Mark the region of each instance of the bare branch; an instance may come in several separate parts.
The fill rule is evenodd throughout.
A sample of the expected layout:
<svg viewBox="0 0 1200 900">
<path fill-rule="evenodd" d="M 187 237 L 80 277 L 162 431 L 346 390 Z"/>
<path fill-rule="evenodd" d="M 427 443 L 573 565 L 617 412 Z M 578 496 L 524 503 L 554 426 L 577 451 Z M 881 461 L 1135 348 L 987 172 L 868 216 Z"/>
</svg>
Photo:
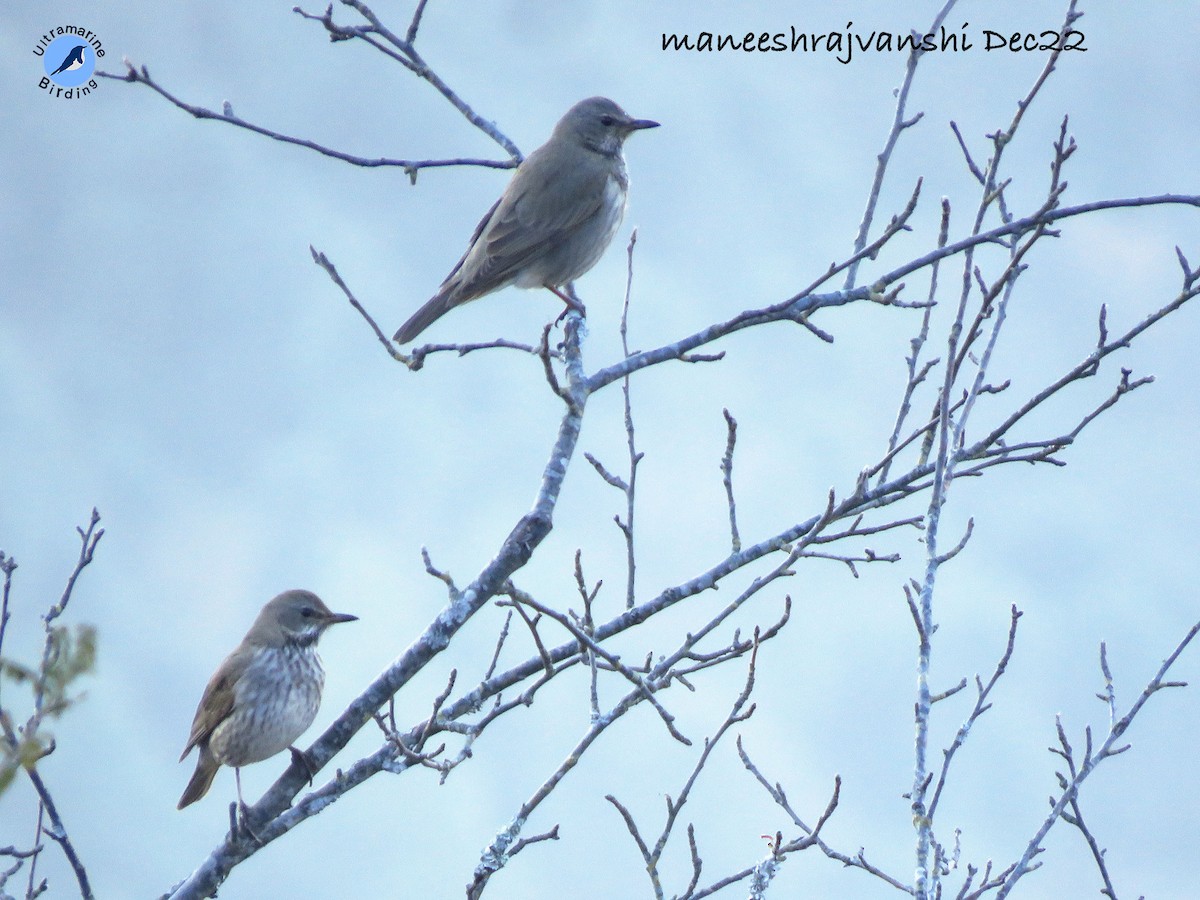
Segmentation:
<svg viewBox="0 0 1200 900">
<path fill-rule="evenodd" d="M 48 789 L 36 769 L 28 767 L 27 774 L 37 793 L 43 807 L 50 818 L 50 826 L 41 828 L 42 833 L 57 843 L 62 850 L 76 878 L 81 898 L 85 900 L 93 900 L 94 896 L 86 870 L 71 841 L 51 795 Z"/>
<path fill-rule="evenodd" d="M 692 742 L 677 729 L 674 723 L 675 717 L 666 710 L 655 696 L 655 691 L 664 684 L 654 678 L 644 678 L 633 671 L 622 662 L 619 657 L 602 648 L 595 640 L 572 622 L 569 617 L 539 603 L 528 594 L 514 589 L 512 595 L 514 601 L 529 606 L 545 616 L 554 620 L 567 629 L 580 645 L 604 660 L 638 689 L 644 699 L 654 707 L 670 733 L 676 740 L 685 745 L 690 746 Z"/>
<path fill-rule="evenodd" d="M 736 442 L 737 422 L 727 409 L 723 409 L 723 413 L 727 426 L 727 440 L 725 452 L 721 461 L 722 480 L 726 493 L 731 536 L 731 552 L 737 554 L 741 549 L 741 541 L 737 526 L 736 509 L 732 483 L 733 456 Z"/>
<path fill-rule="evenodd" d="M 759 634 L 756 628 L 754 643 L 743 690 L 735 700 L 730 712 L 714 734 L 704 742 L 704 748 L 685 783 L 674 799 L 667 797 L 667 812 L 665 822 L 653 848 L 649 848 L 641 836 L 629 811 L 610 795 L 606 797 L 621 813 L 642 855 L 644 864 L 656 897 L 663 897 L 663 889 L 660 881 L 659 862 L 671 836 L 679 814 L 687 802 L 698 778 L 719 741 L 731 727 L 750 718 L 754 711 L 754 705 L 742 712 L 753 690 L 755 668 L 759 643 Z M 693 862 L 693 877 L 685 896 L 689 896 L 696 886 L 700 868 L 699 860 L 695 850 L 694 831 L 690 825 L 688 830 Z"/>
<path fill-rule="evenodd" d="M 976 675 L 977 695 L 976 703 L 967 718 L 959 728 L 951 745 L 943 751 L 943 760 L 928 809 L 928 818 L 933 819 L 945 784 L 950 765 L 956 753 L 965 743 L 977 720 L 992 707 L 987 699 L 1000 678 L 1004 675 L 1015 648 L 1015 642 L 1019 620 L 1023 613 L 1013 604 L 1010 613 L 1010 625 L 1005 649 L 986 685 Z M 941 699 L 949 694 L 931 700 Z"/>
<path fill-rule="evenodd" d="M 608 713 L 592 723 L 586 732 L 556 770 L 532 795 L 521 807 L 509 825 L 497 835 L 481 855 L 480 861 L 475 870 L 473 881 L 467 887 L 467 898 L 478 898 L 493 875 L 503 867 L 511 857 L 522 827 L 532 813 L 574 767 L 590 746 L 605 730 L 643 699 L 642 691 L 636 690 L 629 694 Z"/>
<path fill-rule="evenodd" d="M 531 596 L 518 589 L 510 580 L 502 590 L 510 597 L 512 602 L 497 601 L 497 605 L 510 605 L 518 614 L 529 630 L 547 675 L 552 676 L 555 672 L 554 664 L 545 647 L 537 628 L 538 620 L 540 616 L 532 618 L 525 611 L 522 604 L 533 606 L 534 602 Z"/>
<path fill-rule="evenodd" d="M 227 101 L 222 111 L 218 112 L 182 100 L 157 83 L 150 75 L 146 66 L 137 66 L 125 58 L 126 73 L 122 74 L 99 71 L 94 73 L 99 77 L 145 85 L 175 106 L 198 119 L 224 122 L 281 142 L 310 149 L 322 155 L 362 167 L 396 167 L 401 169 L 413 180 L 420 169 L 463 166 L 503 169 L 515 168 L 520 159 L 493 160 L 480 158 L 402 159 L 383 157 L 364 157 L 337 150 L 306 139 L 284 134 L 243 119 L 234 114 L 232 106 Z"/>
<path fill-rule="evenodd" d="M 919 41 L 914 41 L 907 60 L 905 76 L 896 94 L 897 100 L 893 121 L 882 150 L 877 157 L 877 163 L 864 213 L 854 243 L 854 249 L 859 252 L 865 247 L 887 168 L 896 145 L 903 131 L 917 124 L 924 117 L 921 112 L 910 118 L 906 118 L 906 108 L 909 92 L 913 83 L 919 61 L 924 52 Z M 947 0 L 924 33 L 936 33 L 957 1 Z M 859 260 L 855 260 L 848 268 L 843 290 L 850 290 L 855 284 Z"/>
<path fill-rule="evenodd" d="M 11 616 L 9 605 L 12 577 L 14 572 L 18 566 L 16 560 L 0 551 L 0 571 L 3 575 L 3 586 L 0 595 L 0 650 L 2 650 L 8 623 Z"/>
<path fill-rule="evenodd" d="M 1065 782 L 1059 796 L 1054 801 L 1048 814 L 997 892 L 997 900 L 1006 898 L 1018 881 L 1030 870 L 1035 856 L 1041 852 L 1041 845 L 1046 835 L 1076 797 L 1080 787 L 1099 763 L 1128 749 L 1128 745 L 1117 746 L 1118 739 L 1124 734 L 1150 697 L 1165 687 L 1178 686 L 1179 682 L 1166 682 L 1166 675 L 1179 657 L 1200 631 L 1200 622 L 1196 622 L 1163 663 L 1126 714 L 1111 727 L 1103 743 L 1093 752 L 1090 746 L 1078 763 L 1074 762 L 1073 755 L 1060 726 L 1059 731 L 1063 748 L 1060 754 L 1068 760 L 1073 776 Z M 1090 729 L 1088 735 L 1090 745 Z"/>
<path fill-rule="evenodd" d="M 458 601 L 461 595 L 452 578 L 449 574 L 436 568 L 433 564 L 427 548 L 422 547 L 421 554 L 426 573 L 445 584 L 449 598 L 452 603 Z"/>
<path fill-rule="evenodd" d="M 815 826 L 810 828 L 793 809 L 782 786 L 778 783 L 771 783 L 751 760 L 739 737 L 737 744 L 739 755 L 744 765 L 771 797 L 774 802 L 788 815 L 796 826 L 808 836 L 806 846 L 813 843 L 829 858 L 837 860 L 847 867 L 860 868 L 905 893 L 912 894 L 912 888 L 867 861 L 864 850 L 860 848 L 855 856 L 849 856 L 830 847 L 819 835 L 820 829 L 836 807 L 841 785 L 840 776 L 835 776 L 835 785 L 833 797 Z"/>
<path fill-rule="evenodd" d="M 636 589 L 635 523 L 635 506 L 638 466 L 645 455 L 637 450 L 632 409 L 630 377 L 626 376 L 622 382 L 623 409 L 628 463 L 627 477 L 623 489 L 626 499 L 626 514 L 624 522 L 616 520 L 625 538 L 626 550 L 626 608 L 630 609 L 635 605 Z M 626 359 L 631 355 L 628 338 L 628 321 L 632 291 L 634 250 L 637 242 L 637 228 L 632 231 L 627 248 L 627 278 L 619 330 L 623 354 Z"/>
</svg>

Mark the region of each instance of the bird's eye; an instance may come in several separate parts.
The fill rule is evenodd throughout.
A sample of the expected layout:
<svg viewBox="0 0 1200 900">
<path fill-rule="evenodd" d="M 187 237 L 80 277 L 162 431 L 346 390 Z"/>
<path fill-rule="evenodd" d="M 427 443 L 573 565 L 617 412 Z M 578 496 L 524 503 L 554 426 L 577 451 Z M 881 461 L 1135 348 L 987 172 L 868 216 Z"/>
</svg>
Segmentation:
<svg viewBox="0 0 1200 900">
<path fill-rule="evenodd" d="M 612 116 L 608 115 L 603 115 L 600 119 L 602 125 L 606 127 L 610 127 L 614 125 L 616 121 Z"/>
<path fill-rule="evenodd" d="M 315 610 L 311 607 L 304 607 L 301 611 L 302 617 L 307 618 L 312 618 L 315 614 Z"/>
</svg>

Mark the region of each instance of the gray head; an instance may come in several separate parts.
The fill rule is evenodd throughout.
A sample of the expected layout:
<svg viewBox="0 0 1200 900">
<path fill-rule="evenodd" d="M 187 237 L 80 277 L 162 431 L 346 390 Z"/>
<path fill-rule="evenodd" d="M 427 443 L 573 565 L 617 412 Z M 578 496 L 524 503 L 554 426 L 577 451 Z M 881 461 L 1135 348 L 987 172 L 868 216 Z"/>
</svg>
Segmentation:
<svg viewBox="0 0 1200 900">
<path fill-rule="evenodd" d="M 356 616 L 332 612 L 316 594 L 306 590 L 288 590 L 278 595 L 265 605 L 246 636 L 246 642 L 277 646 L 293 641 L 305 645 L 314 643 L 331 624 L 357 620 Z"/>
<path fill-rule="evenodd" d="M 555 127 L 552 139 L 570 139 L 598 152 L 610 156 L 619 154 L 626 138 L 636 130 L 658 127 L 660 123 L 650 120 L 632 118 L 613 101 L 603 97 L 592 97 L 575 104 L 562 118 Z"/>
</svg>

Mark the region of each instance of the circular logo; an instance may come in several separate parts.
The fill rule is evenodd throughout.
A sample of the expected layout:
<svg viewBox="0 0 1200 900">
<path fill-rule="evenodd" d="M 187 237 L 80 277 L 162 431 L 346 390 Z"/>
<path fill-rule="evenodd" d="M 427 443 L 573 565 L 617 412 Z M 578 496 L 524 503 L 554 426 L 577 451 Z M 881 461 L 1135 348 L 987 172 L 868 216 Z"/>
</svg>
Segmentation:
<svg viewBox="0 0 1200 900">
<path fill-rule="evenodd" d="M 43 63 L 46 75 L 56 84 L 62 87 L 76 87 L 87 82 L 94 72 L 96 65 L 96 53 L 86 41 L 75 35 L 64 35 L 55 39 L 47 46 L 43 55 Z"/>
</svg>

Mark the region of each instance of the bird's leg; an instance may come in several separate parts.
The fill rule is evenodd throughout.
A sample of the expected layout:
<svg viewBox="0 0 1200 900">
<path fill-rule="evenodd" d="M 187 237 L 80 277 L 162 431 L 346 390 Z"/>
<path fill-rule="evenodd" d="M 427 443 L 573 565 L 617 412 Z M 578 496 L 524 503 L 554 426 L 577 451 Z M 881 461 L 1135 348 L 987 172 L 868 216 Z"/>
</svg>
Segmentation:
<svg viewBox="0 0 1200 900">
<path fill-rule="evenodd" d="M 237 820 L 238 830 L 247 836 L 260 846 L 265 843 L 252 829 L 249 822 L 249 809 L 243 801 L 240 783 L 240 768 L 235 767 L 235 779 L 238 797 L 237 806 L 238 815 Z"/>
<path fill-rule="evenodd" d="M 586 309 L 584 305 L 574 294 L 573 283 L 568 283 L 566 292 L 554 286 L 546 285 L 547 289 L 551 291 L 559 297 L 566 305 L 563 311 L 555 321 L 556 325 L 562 322 L 562 321 L 571 310 L 577 311 L 580 315 L 586 318 Z"/>
<path fill-rule="evenodd" d="M 311 760 L 306 752 L 294 746 L 288 746 L 291 753 L 293 764 L 298 764 L 303 767 L 308 776 L 308 782 L 311 787 L 314 782 L 314 778 L 316 771 Z"/>
</svg>

